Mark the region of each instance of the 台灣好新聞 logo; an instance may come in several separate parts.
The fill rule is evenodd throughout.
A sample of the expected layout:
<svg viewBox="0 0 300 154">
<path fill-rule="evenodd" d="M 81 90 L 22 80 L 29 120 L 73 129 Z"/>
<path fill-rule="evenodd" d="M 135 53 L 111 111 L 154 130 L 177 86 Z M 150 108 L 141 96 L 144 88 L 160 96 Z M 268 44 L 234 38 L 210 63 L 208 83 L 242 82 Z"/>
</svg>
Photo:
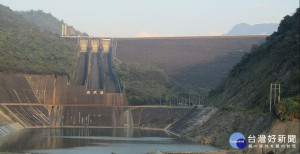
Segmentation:
<svg viewBox="0 0 300 154">
<path fill-rule="evenodd" d="M 246 147 L 247 145 L 246 139 L 245 139 L 244 135 L 238 132 L 234 133 L 230 136 L 229 141 L 230 144 L 233 148 L 238 149 L 242 149 Z"/>
</svg>

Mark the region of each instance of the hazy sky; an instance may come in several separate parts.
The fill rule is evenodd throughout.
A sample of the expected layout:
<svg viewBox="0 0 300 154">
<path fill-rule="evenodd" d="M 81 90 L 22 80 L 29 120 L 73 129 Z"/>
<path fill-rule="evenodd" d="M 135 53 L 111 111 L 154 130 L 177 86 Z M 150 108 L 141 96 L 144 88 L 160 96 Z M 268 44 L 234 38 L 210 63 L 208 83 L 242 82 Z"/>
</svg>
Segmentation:
<svg viewBox="0 0 300 154">
<path fill-rule="evenodd" d="M 265 23 L 279 23 L 283 16 L 293 14 L 299 5 L 299 0 L 0 0 L 0 4 L 8 6 L 13 10 L 42 10 L 48 13 L 49 12 L 59 19 L 63 19 L 68 24 L 83 32 L 87 32 L 89 35 L 100 36 L 125 37 L 148 36 L 187 36 L 210 35 L 220 35 L 228 32 L 235 24 L 242 23 L 254 24 Z"/>
</svg>

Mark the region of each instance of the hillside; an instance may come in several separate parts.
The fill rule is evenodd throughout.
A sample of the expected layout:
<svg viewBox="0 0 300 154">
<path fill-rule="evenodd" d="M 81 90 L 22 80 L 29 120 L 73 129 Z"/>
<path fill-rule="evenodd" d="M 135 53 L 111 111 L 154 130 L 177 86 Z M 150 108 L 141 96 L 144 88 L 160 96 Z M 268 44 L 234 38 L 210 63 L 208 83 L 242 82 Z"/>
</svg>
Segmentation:
<svg viewBox="0 0 300 154">
<path fill-rule="evenodd" d="M 187 90 L 206 91 L 215 87 L 226 77 L 229 71 L 240 59 L 244 53 L 249 51 L 252 44 L 259 44 L 265 41 L 265 36 L 224 36 L 206 37 L 188 37 L 154 38 L 121 38 L 117 39 L 118 43 L 116 55 L 122 62 L 133 62 L 140 63 L 147 62 L 157 66 L 162 69 L 171 78 L 178 84 Z"/>
<path fill-rule="evenodd" d="M 144 64 L 130 63 L 125 63 L 124 62 L 115 64 L 115 69 L 120 80 L 121 84 L 125 85 L 126 94 L 128 98 L 128 102 L 132 105 L 142 105 L 157 104 L 160 102 L 164 101 L 164 98 L 171 89 L 172 85 L 170 80 L 166 74 L 160 69 L 150 64 L 142 63 Z"/>
<path fill-rule="evenodd" d="M 36 10 L 38 11 L 32 10 L 28 11 L 19 11 L 15 13 L 22 15 L 26 20 L 44 30 L 50 31 L 56 34 L 61 35 L 62 24 L 64 24 L 64 22 L 63 20 L 59 20 L 50 13 L 46 13 L 41 10 Z M 68 26 L 68 34 L 71 35 L 87 35 L 86 33 L 82 33 L 79 31 L 75 30 L 72 26 Z"/>
<path fill-rule="evenodd" d="M 122 85 L 126 84 L 125 85 L 125 89 L 129 104 L 132 105 L 191 105 L 201 103 L 205 100 L 203 93 L 195 93 L 191 91 L 185 91 L 178 86 L 163 70 L 152 64 L 148 63 L 137 63 L 119 62 L 114 65 L 114 69 L 115 69 Z"/>
<path fill-rule="evenodd" d="M 7 7 L 0 5 L 0 72 L 13 73 L 45 74 L 67 75 L 70 79 L 74 76 L 76 67 L 77 53 L 80 47 L 72 43 L 66 41 L 53 33 L 41 30 L 37 27 L 28 22 L 21 16 L 17 14 L 11 10 Z"/>
<path fill-rule="evenodd" d="M 269 107 L 269 93 L 271 83 L 281 83 L 281 94 L 282 104 L 277 105 L 277 114 L 283 119 L 288 118 L 285 114 L 289 114 L 290 117 L 292 112 L 293 116 L 289 118 L 300 117 L 299 110 L 300 112 L 299 95 L 299 81 L 300 77 L 299 62 L 299 8 L 297 11 L 293 16 L 286 16 L 281 22 L 278 28 L 278 30 L 268 37 L 266 42 L 258 46 L 253 46 L 250 53 L 245 54 L 240 62 L 234 66 L 226 80 L 219 86 L 215 90 L 211 91 L 209 98 L 209 104 L 224 107 L 245 109 L 249 110 L 267 112 Z"/>
<path fill-rule="evenodd" d="M 245 23 L 241 23 L 234 26 L 226 35 L 263 35 L 269 35 L 273 33 L 278 28 L 278 24 L 276 23 L 270 23 L 260 24 L 250 25 Z"/>
<path fill-rule="evenodd" d="M 125 85 L 125 89 L 129 104 L 132 105 L 182 105 L 192 105 L 202 103 L 206 96 L 202 93 L 196 93 L 192 91 L 188 91 L 184 90 L 177 85 L 163 70 L 152 64 L 148 63 L 137 63 L 119 62 L 114 65 L 114 67 L 122 85 L 126 84 Z"/>
</svg>

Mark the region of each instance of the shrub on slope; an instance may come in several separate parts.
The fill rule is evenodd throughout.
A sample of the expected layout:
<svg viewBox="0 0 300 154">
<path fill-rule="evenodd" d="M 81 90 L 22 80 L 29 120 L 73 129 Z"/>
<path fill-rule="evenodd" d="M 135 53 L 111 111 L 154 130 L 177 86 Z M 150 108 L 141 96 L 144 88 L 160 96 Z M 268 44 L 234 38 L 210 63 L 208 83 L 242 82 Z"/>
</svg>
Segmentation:
<svg viewBox="0 0 300 154">
<path fill-rule="evenodd" d="M 194 104 L 199 103 L 199 99 L 204 99 L 201 94 L 201 98 L 198 96 L 200 95 L 190 92 L 182 91 L 167 75 L 163 70 L 149 63 L 132 63 L 123 62 L 117 63 L 114 66 L 118 76 L 119 76 L 122 85 L 125 83 L 125 88 L 128 99 L 130 105 L 159 105 L 157 104 L 166 105 L 190 105 Z"/>
<path fill-rule="evenodd" d="M 46 74 L 67 75 L 70 79 L 75 75 L 76 67 L 77 53 L 80 47 L 62 39 L 57 35 L 50 32 L 43 31 L 26 21 L 22 16 L 18 15 L 8 8 L 0 4 L 0 72 L 20 73 L 39 74 Z"/>
<path fill-rule="evenodd" d="M 61 35 L 61 32 L 62 24 L 64 24 L 64 21 L 60 20 L 59 20 L 50 13 L 46 13 L 41 10 L 36 10 L 38 11 L 33 10 L 29 10 L 31 11 L 20 11 L 15 13 L 22 15 L 26 20 L 44 30 L 50 31 L 56 34 Z M 72 26 L 68 26 L 68 32 L 71 29 L 75 31 L 73 33 L 76 35 L 88 35 L 75 30 Z"/>
<path fill-rule="evenodd" d="M 269 92 L 271 83 L 281 83 L 281 97 L 284 98 L 295 97 L 299 92 L 299 78 L 300 78 L 299 61 L 299 7 L 293 16 L 286 16 L 281 22 L 278 28 L 278 31 L 268 37 L 266 42 L 259 46 L 253 45 L 250 53 L 245 54 L 242 59 L 231 71 L 227 79 L 216 89 L 210 92 L 209 100 L 209 104 L 218 106 L 238 108 L 242 108 L 266 112 L 269 107 Z M 297 106 L 299 111 L 299 105 L 294 105 Z"/>
</svg>

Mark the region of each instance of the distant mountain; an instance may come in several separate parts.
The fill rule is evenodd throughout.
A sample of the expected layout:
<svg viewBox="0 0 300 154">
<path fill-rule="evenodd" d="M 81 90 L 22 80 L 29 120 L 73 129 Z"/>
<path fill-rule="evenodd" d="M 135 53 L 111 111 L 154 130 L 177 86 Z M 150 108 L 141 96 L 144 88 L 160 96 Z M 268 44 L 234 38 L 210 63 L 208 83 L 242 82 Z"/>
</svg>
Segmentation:
<svg viewBox="0 0 300 154">
<path fill-rule="evenodd" d="M 63 24 L 64 24 L 64 20 L 60 20 L 55 17 L 50 13 L 46 13 L 41 10 L 36 10 L 38 11 L 32 10 L 29 11 L 17 11 L 16 13 L 21 15 L 27 20 L 31 23 L 35 25 L 44 30 L 50 31 L 56 34 L 62 35 L 61 34 L 62 23 Z M 83 33 L 74 29 L 72 26 L 68 26 L 68 30 L 67 31 L 68 35 L 88 35 L 85 33 Z"/>
<path fill-rule="evenodd" d="M 275 30 L 276 31 L 279 25 L 278 23 L 273 23 L 261 24 L 251 25 L 244 23 L 243 23 L 235 25 L 227 34 L 224 35 L 262 35 L 260 34 L 268 35 L 272 34 Z"/>
</svg>

